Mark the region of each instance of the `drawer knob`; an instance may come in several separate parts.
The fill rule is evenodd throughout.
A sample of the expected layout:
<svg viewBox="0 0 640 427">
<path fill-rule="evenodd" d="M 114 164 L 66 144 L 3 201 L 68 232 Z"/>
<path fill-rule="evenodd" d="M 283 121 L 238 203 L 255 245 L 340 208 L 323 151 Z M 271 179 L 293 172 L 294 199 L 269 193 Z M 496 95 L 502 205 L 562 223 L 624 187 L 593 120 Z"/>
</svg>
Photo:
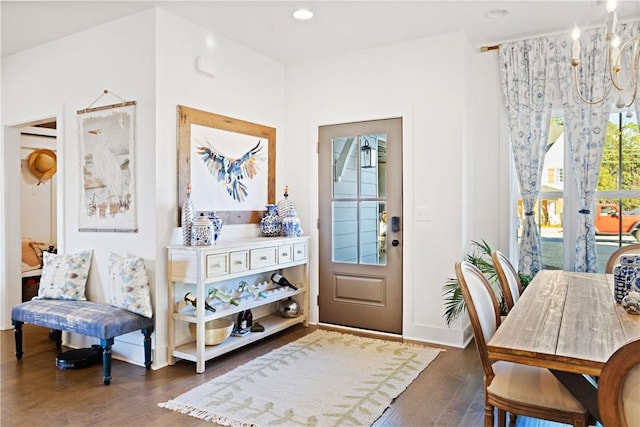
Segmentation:
<svg viewBox="0 0 640 427">
<path fill-rule="evenodd" d="M 259 259 L 263 260 L 267 260 L 267 256 L 263 256 Z"/>
<path fill-rule="evenodd" d="M 238 260 L 237 261 L 236 259 L 235 264 L 238 265 L 242 264 L 242 261 Z"/>
<path fill-rule="evenodd" d="M 222 264 L 218 263 L 214 265 L 214 268 L 219 268 L 222 266 L 220 265 Z"/>
<path fill-rule="evenodd" d="M 287 252 L 283 252 L 282 255 L 282 256 L 287 257 L 288 255 L 288 253 Z"/>
</svg>

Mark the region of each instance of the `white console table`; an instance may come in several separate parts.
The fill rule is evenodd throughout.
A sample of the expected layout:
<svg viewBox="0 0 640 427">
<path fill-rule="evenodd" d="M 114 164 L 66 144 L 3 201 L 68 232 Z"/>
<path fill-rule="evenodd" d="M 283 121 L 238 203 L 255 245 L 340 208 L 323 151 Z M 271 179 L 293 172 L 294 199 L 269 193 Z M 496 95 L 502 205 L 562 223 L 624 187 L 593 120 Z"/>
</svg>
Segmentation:
<svg viewBox="0 0 640 427">
<path fill-rule="evenodd" d="M 299 323 L 308 324 L 309 297 L 308 293 L 309 279 L 308 258 L 309 236 L 273 238 L 262 237 L 233 242 L 219 243 L 215 246 L 191 246 L 173 245 L 168 247 L 169 313 L 169 363 L 174 364 L 177 358 L 196 362 L 196 372 L 204 373 L 206 361 L 248 344 Z M 254 309 L 254 322 L 259 321 L 265 328 L 265 332 L 252 332 L 242 337 L 230 337 L 219 345 L 205 346 L 205 322 L 220 318 L 235 318 L 239 311 Z M 197 301 L 204 301 L 210 287 L 215 287 L 235 296 L 240 305 L 236 306 L 216 300 L 208 301 L 217 311 L 206 311 L 203 304 L 197 304 L 196 308 L 186 305 L 183 292 L 191 292 L 196 295 Z M 301 306 L 301 313 L 298 317 L 287 318 L 280 316 L 277 310 L 276 302 L 293 296 Z M 249 293 L 233 294 L 242 279 L 259 286 L 266 294 L 266 298 L 255 298 Z M 297 286 L 298 290 L 276 286 L 269 279 L 273 272 L 279 272 Z M 178 328 L 180 321 L 184 324 L 193 323 L 197 325 L 195 339 L 183 333 L 180 338 Z"/>
</svg>

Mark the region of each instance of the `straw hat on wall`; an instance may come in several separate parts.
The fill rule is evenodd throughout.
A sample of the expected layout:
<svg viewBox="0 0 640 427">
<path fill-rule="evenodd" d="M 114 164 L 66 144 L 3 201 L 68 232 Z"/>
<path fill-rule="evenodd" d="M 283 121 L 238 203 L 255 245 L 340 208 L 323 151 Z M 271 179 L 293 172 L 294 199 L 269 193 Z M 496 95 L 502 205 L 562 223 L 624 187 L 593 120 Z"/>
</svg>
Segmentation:
<svg viewBox="0 0 640 427">
<path fill-rule="evenodd" d="M 36 149 L 28 156 L 28 166 L 30 173 L 38 179 L 40 183 L 50 179 L 55 174 L 57 169 L 56 164 L 57 157 L 53 151 L 48 149 Z"/>
</svg>

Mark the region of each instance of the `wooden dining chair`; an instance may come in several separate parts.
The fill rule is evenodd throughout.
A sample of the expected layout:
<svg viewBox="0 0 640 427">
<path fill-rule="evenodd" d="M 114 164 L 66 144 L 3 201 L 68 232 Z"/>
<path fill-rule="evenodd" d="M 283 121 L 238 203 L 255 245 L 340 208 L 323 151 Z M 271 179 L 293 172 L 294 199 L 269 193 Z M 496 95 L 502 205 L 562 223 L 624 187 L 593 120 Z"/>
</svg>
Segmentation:
<svg viewBox="0 0 640 427">
<path fill-rule="evenodd" d="M 640 396 L 640 338 L 628 343 L 616 351 L 607 361 L 598 382 L 598 406 L 603 427 L 627 427 L 640 426 L 640 407 L 638 403 L 638 396 Z"/>
<path fill-rule="evenodd" d="M 619 260 L 620 255 L 627 254 L 640 254 L 640 243 L 635 243 L 633 244 L 626 245 L 619 248 L 610 255 L 606 264 L 605 273 L 612 274 L 614 269 L 615 265 L 617 265 Z"/>
<path fill-rule="evenodd" d="M 471 263 L 465 261 L 455 264 L 456 273 L 473 329 L 476 345 L 484 371 L 484 384 L 485 406 L 484 427 L 494 427 L 494 409 L 498 408 L 498 427 L 505 427 L 507 411 L 512 415 L 512 422 L 515 414 L 557 422 L 571 424 L 575 427 L 587 427 L 587 412 L 583 406 L 547 369 L 503 361 L 492 362 L 488 356 L 487 343 L 500 325 L 501 320 L 497 300 L 486 277 Z"/>
<path fill-rule="evenodd" d="M 505 308 L 507 315 L 519 298 L 522 291 L 522 286 L 520 278 L 516 270 L 513 265 L 503 253 L 497 250 L 491 252 L 493 264 L 501 287 L 504 300 Z"/>
</svg>

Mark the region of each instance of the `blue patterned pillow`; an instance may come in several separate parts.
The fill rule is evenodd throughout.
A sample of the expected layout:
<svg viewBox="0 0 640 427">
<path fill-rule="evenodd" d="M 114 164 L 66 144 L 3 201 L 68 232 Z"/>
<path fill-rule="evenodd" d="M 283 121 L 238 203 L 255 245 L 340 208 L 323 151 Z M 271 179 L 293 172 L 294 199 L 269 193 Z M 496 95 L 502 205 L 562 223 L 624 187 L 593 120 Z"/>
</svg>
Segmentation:
<svg viewBox="0 0 640 427">
<path fill-rule="evenodd" d="M 111 305 L 151 318 L 153 315 L 147 276 L 143 259 L 139 257 L 125 257 L 111 252 L 109 259 L 109 272 L 111 292 Z"/>
<path fill-rule="evenodd" d="M 38 296 L 33 299 L 53 299 L 76 300 L 86 300 L 85 294 L 86 284 L 91 263 L 92 251 L 90 250 L 83 251 L 71 254 L 54 254 L 47 252 L 43 252 L 43 269 L 40 281 Z"/>
</svg>

